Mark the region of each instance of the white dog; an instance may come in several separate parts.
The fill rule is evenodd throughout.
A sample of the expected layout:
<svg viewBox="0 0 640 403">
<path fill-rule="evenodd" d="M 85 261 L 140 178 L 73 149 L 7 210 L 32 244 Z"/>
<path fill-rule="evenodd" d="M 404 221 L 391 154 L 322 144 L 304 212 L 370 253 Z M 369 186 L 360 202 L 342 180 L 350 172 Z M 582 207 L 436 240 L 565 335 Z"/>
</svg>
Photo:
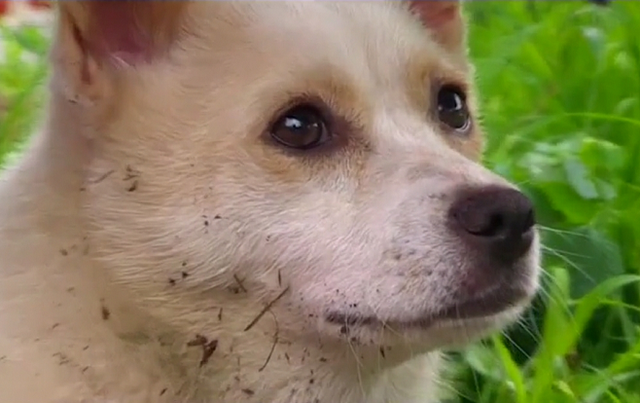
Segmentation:
<svg viewBox="0 0 640 403">
<path fill-rule="evenodd" d="M 421 403 L 438 401 L 439 349 L 472 341 L 513 321 L 537 290 L 539 249 L 531 203 L 521 192 L 477 163 L 482 141 L 476 113 L 459 3 L 451 1 L 326 2 L 61 1 L 51 57 L 50 101 L 45 122 L 19 162 L 4 172 L 0 187 L 0 403 L 98 402 L 279 403 Z"/>
</svg>

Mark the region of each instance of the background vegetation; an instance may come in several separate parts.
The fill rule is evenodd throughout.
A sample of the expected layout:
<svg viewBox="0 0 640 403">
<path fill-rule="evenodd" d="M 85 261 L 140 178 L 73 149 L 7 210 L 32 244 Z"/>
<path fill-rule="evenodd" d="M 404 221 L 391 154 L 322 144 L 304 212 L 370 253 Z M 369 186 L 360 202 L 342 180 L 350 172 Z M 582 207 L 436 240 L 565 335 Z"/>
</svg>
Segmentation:
<svg viewBox="0 0 640 403">
<path fill-rule="evenodd" d="M 611 7 L 601 7 L 583 2 L 479 1 L 467 3 L 471 25 L 470 46 L 477 68 L 485 125 L 489 137 L 486 164 L 520 185 L 536 202 L 545 245 L 544 290 L 521 324 L 502 334 L 454 355 L 452 403 L 640 403 L 640 159 L 640 3 L 631 1 L 614 2 Z M 43 97 L 42 84 L 47 72 L 44 60 L 48 40 L 35 28 L 5 29 L 1 28 L 0 87 L 0 163 L 17 150 L 40 116 Z"/>
</svg>

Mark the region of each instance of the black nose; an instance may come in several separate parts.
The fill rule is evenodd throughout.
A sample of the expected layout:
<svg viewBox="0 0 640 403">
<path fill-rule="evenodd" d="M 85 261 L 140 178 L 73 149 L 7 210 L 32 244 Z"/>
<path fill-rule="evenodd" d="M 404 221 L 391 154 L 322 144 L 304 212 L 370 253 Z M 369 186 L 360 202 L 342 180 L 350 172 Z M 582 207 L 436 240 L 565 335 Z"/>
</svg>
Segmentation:
<svg viewBox="0 0 640 403">
<path fill-rule="evenodd" d="M 517 190 L 505 187 L 489 186 L 490 187 L 469 188 L 459 191 L 449 211 L 449 221 L 456 234 L 466 243 L 477 251 L 499 261 L 504 264 L 512 264 L 529 250 L 534 238 L 535 215 L 533 205 L 529 198 Z"/>
</svg>

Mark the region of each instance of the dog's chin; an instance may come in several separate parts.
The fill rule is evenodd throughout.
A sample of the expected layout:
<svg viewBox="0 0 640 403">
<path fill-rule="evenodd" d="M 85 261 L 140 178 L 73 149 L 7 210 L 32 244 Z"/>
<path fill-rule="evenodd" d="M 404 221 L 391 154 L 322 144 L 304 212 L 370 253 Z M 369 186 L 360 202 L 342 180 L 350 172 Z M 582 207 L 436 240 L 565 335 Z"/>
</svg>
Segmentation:
<svg viewBox="0 0 640 403">
<path fill-rule="evenodd" d="M 411 346 L 413 353 L 455 348 L 486 336 L 505 327 L 515 321 L 532 299 L 533 293 L 523 289 L 512 289 L 508 290 L 499 290 L 479 298 L 471 299 L 421 315 L 383 319 L 375 317 L 333 313 L 327 316 L 327 322 L 340 326 L 340 332 L 348 335 L 351 342 L 358 340 L 358 344 L 367 345 L 395 346 L 402 345 Z"/>
<path fill-rule="evenodd" d="M 507 291 L 499 290 L 488 294 L 480 298 L 473 298 L 441 308 L 435 312 L 407 319 L 392 319 L 380 322 L 385 327 L 400 333 L 415 330 L 419 332 L 435 329 L 467 327 L 473 324 L 479 325 L 484 323 L 491 328 L 491 324 L 506 321 L 511 317 L 516 316 L 521 312 L 523 306 L 530 302 L 531 294 L 521 289 L 512 289 Z"/>
<path fill-rule="evenodd" d="M 391 330 L 384 330 L 384 339 L 394 343 L 400 342 L 415 346 L 416 349 L 426 351 L 449 349 L 456 349 L 503 329 L 517 320 L 527 304 L 514 305 L 495 313 L 485 315 L 471 316 L 432 318 L 426 323 L 421 320 L 405 322 L 400 321 L 387 326 Z"/>
</svg>

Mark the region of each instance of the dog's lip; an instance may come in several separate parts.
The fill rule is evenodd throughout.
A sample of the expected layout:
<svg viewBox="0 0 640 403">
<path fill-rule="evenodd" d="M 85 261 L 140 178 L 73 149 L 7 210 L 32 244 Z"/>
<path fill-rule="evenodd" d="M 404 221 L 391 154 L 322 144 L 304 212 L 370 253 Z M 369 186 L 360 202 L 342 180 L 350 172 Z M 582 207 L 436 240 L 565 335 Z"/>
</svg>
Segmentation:
<svg viewBox="0 0 640 403">
<path fill-rule="evenodd" d="M 324 318 L 330 323 L 343 326 L 375 326 L 388 327 L 394 329 L 420 328 L 425 329 L 442 322 L 490 318 L 517 306 L 530 298 L 529 293 L 522 289 L 508 288 L 510 289 L 498 289 L 481 297 L 472 298 L 460 303 L 454 304 L 438 311 L 407 319 L 385 319 L 374 316 L 366 316 L 355 313 L 331 312 Z"/>
</svg>

